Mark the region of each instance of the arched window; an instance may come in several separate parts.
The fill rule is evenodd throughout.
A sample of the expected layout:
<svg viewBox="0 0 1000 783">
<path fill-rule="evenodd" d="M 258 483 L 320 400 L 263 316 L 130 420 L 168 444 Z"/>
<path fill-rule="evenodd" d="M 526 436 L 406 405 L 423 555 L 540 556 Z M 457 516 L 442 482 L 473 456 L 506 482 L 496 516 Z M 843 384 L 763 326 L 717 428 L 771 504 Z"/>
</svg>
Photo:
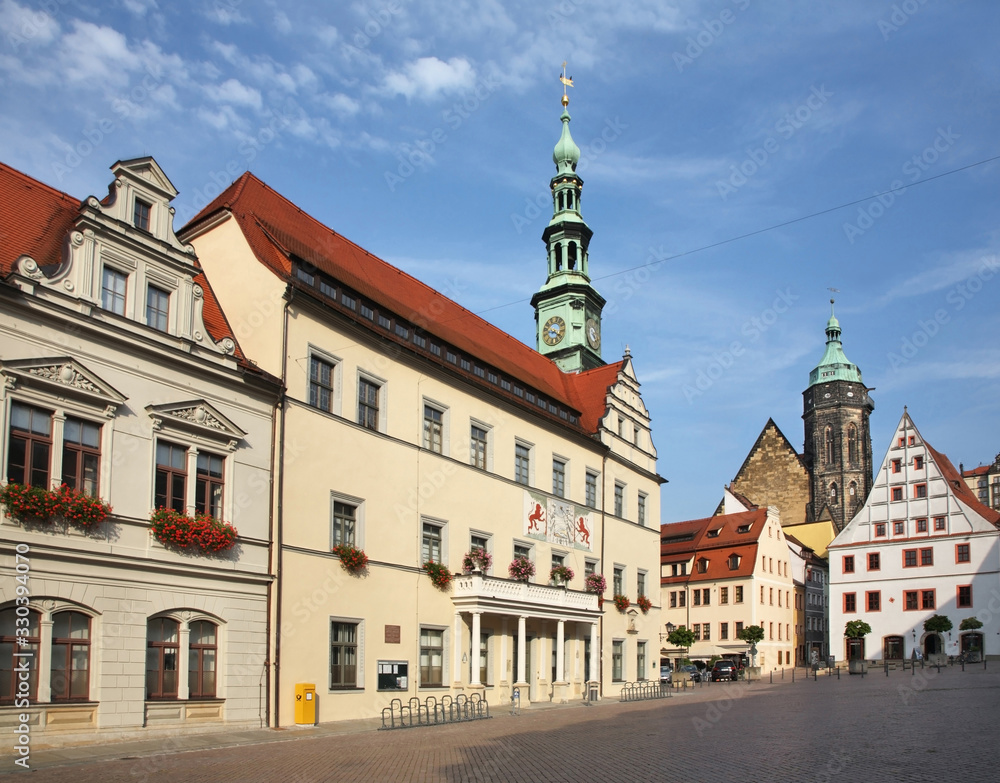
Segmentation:
<svg viewBox="0 0 1000 783">
<path fill-rule="evenodd" d="M 178 692 L 179 624 L 177 620 L 161 617 L 148 620 L 147 628 L 146 689 L 148 699 L 177 699 Z"/>
<path fill-rule="evenodd" d="M 572 270 L 576 269 L 577 255 L 577 243 L 570 241 L 568 248 L 568 269 Z"/>
<path fill-rule="evenodd" d="M 851 481 L 849 485 L 849 494 L 853 502 L 857 499 L 857 487 L 856 482 Z"/>
<path fill-rule="evenodd" d="M 835 482 L 830 485 L 830 489 L 829 493 L 830 497 L 830 504 L 835 506 L 838 502 L 838 488 Z"/>
<path fill-rule="evenodd" d="M 904 645 L 904 638 L 901 636 L 887 636 L 883 638 L 883 660 L 901 660 L 905 658 Z"/>
<path fill-rule="evenodd" d="M 38 654 L 40 646 L 40 616 L 38 612 L 22 606 L 0 610 L 0 704 L 12 704 L 16 696 L 22 698 L 26 697 L 32 702 L 37 700 L 38 680 Z M 19 680 L 15 673 L 16 668 L 22 661 L 27 661 L 30 668 L 27 690 L 18 691 Z M 17 633 L 17 618 L 27 618 L 27 625 L 20 626 L 27 631 L 26 635 Z M 14 657 L 15 653 L 32 653 L 31 657 Z M 19 644 L 19 640 L 24 640 L 24 644 Z"/>
<path fill-rule="evenodd" d="M 190 623 L 189 652 L 189 698 L 215 698 L 216 694 L 217 626 L 211 622 L 200 620 Z"/>
<path fill-rule="evenodd" d="M 86 701 L 89 697 L 89 671 L 91 642 L 90 617 L 78 611 L 63 611 L 53 614 L 51 672 L 50 684 L 52 701 Z"/>
<path fill-rule="evenodd" d="M 555 270 L 559 272 L 562 268 L 562 245 L 557 243 L 555 246 Z"/>
<path fill-rule="evenodd" d="M 851 464 L 857 464 L 858 458 L 858 442 L 856 426 L 853 423 L 848 426 L 848 459 Z"/>
<path fill-rule="evenodd" d="M 825 453 L 825 460 L 826 464 L 832 464 L 834 461 L 834 441 L 832 427 L 827 426 L 824 433 Z"/>
<path fill-rule="evenodd" d="M 564 192 L 560 191 L 557 196 L 558 200 L 558 207 L 559 211 L 563 211 L 565 202 L 564 199 Z"/>
</svg>

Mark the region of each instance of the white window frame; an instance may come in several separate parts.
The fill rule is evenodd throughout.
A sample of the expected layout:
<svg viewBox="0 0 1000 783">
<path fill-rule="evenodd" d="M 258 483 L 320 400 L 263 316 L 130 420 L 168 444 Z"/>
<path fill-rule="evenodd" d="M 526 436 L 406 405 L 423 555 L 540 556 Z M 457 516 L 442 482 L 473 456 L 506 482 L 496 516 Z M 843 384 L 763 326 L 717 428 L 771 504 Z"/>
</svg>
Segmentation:
<svg viewBox="0 0 1000 783">
<path fill-rule="evenodd" d="M 536 567 L 536 575 L 537 573 L 536 552 L 536 548 L 532 542 L 520 539 L 512 539 L 511 558 L 511 562 L 516 557 L 515 552 L 518 546 L 528 549 L 528 558 Z"/>
<path fill-rule="evenodd" d="M 328 694 L 332 695 L 340 693 L 356 693 L 365 690 L 365 675 L 364 671 L 365 655 L 365 622 L 364 618 L 330 615 L 328 619 L 328 637 L 326 657 L 326 685 Z M 332 648 L 332 626 L 334 622 L 357 625 L 357 656 L 356 679 L 355 688 L 332 688 L 331 678 L 330 659 Z"/>
<path fill-rule="evenodd" d="M 415 677 L 418 690 L 433 690 L 448 689 L 450 681 L 450 663 L 449 646 L 451 642 L 450 635 L 450 630 L 447 626 L 430 624 L 420 623 L 417 630 L 417 648 Z M 426 685 L 422 682 L 420 660 L 420 635 L 424 629 L 441 632 L 442 643 L 441 647 L 442 653 L 442 680 L 440 685 Z"/>
<path fill-rule="evenodd" d="M 420 414 L 420 443 L 422 448 L 444 456 L 450 455 L 450 419 L 448 406 L 429 398 L 425 397 L 421 401 Z M 441 450 L 436 452 L 428 448 L 425 442 L 424 431 L 426 408 L 430 408 L 441 414 Z"/>
<path fill-rule="evenodd" d="M 361 428 L 371 432 L 377 432 L 385 434 L 387 430 L 388 408 L 388 381 L 358 367 L 354 389 L 354 423 Z M 360 384 L 363 380 L 378 387 L 378 414 L 377 427 L 372 429 L 362 424 L 359 420 L 360 402 L 359 398 Z"/>
<path fill-rule="evenodd" d="M 613 504 L 613 508 L 612 512 L 614 516 L 625 519 L 627 514 L 627 485 L 623 482 L 616 480 L 614 485 Z M 619 495 L 621 502 L 621 508 L 618 507 Z"/>
<path fill-rule="evenodd" d="M 310 343 L 307 347 L 307 364 L 305 374 L 305 391 L 303 399 L 310 408 L 339 416 L 341 415 L 343 402 L 343 359 L 320 348 Z M 327 411 L 319 407 L 310 405 L 311 365 L 314 358 L 332 365 L 331 380 L 332 385 L 331 402 L 331 410 Z"/>
<path fill-rule="evenodd" d="M 601 490 L 601 475 L 599 471 L 587 467 L 585 482 L 584 505 L 589 508 L 597 509 L 600 508 Z M 586 491 L 588 483 L 586 479 L 593 478 L 594 495 L 593 506 L 587 502 Z"/>
<path fill-rule="evenodd" d="M 493 440 L 494 442 L 493 428 L 484 422 L 471 417 L 468 436 L 469 438 L 469 464 L 475 467 L 477 467 L 472 460 L 472 426 L 484 431 L 486 435 L 485 439 L 484 466 L 480 469 L 489 472 L 493 472 Z"/>
<path fill-rule="evenodd" d="M 524 486 L 531 487 L 535 486 L 535 449 L 534 444 L 519 438 L 515 438 L 514 463 L 514 482 Z M 519 446 L 528 450 L 528 468 L 527 483 L 523 483 L 517 480 L 517 447 Z"/>
<path fill-rule="evenodd" d="M 648 526 L 649 507 L 648 502 L 649 494 L 639 491 L 637 497 L 637 524 L 644 526 Z"/>
<path fill-rule="evenodd" d="M 355 541 L 354 546 L 359 549 L 364 549 L 365 541 L 365 500 L 333 490 L 331 490 L 330 495 L 329 517 L 330 523 L 330 548 L 334 547 L 334 503 L 338 502 L 353 506 L 355 510 Z"/>
<path fill-rule="evenodd" d="M 449 561 L 448 554 L 449 549 L 448 542 L 448 525 L 446 521 L 440 519 L 424 516 L 420 516 L 419 554 L 418 557 L 420 565 L 428 561 L 424 559 L 424 548 L 423 544 L 424 526 L 429 525 L 438 528 L 440 535 L 441 557 L 441 561 L 435 561 L 447 566 Z"/>
<path fill-rule="evenodd" d="M 552 494 L 562 498 L 569 498 L 571 493 L 569 477 L 570 473 L 570 461 L 566 458 L 554 453 L 552 456 L 552 469 L 553 479 Z M 556 492 L 555 480 L 556 468 L 557 463 L 562 466 L 562 494 Z"/>
</svg>

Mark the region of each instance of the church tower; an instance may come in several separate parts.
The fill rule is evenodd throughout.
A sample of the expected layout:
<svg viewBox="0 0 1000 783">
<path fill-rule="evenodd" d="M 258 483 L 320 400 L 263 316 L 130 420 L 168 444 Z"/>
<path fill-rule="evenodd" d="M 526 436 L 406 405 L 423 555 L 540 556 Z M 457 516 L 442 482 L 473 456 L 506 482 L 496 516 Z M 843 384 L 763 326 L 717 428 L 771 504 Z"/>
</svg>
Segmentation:
<svg viewBox="0 0 1000 783">
<path fill-rule="evenodd" d="M 583 182 L 576 172 L 581 152 L 571 137 L 566 86 L 572 86 L 572 82 L 564 73 L 562 79 L 564 87 L 561 135 L 552 154 L 557 171 L 550 183 L 553 199 L 553 217 L 541 235 L 547 249 L 547 280 L 530 301 L 535 310 L 538 352 L 553 359 L 564 372 L 580 372 L 604 365 L 601 355 L 601 315 L 605 300 L 590 283 L 588 246 L 593 232 L 583 220 L 581 212 L 581 194 Z"/>
<path fill-rule="evenodd" d="M 839 532 L 864 503 L 872 486 L 872 449 L 868 417 L 875 407 L 863 382 L 860 369 L 848 360 L 843 351 L 840 325 L 834 314 L 831 299 L 831 315 L 826 328 L 826 350 L 820 362 L 810 373 L 808 388 L 803 393 L 804 455 L 811 482 L 811 496 L 807 516 L 809 521 L 832 520 Z"/>
</svg>

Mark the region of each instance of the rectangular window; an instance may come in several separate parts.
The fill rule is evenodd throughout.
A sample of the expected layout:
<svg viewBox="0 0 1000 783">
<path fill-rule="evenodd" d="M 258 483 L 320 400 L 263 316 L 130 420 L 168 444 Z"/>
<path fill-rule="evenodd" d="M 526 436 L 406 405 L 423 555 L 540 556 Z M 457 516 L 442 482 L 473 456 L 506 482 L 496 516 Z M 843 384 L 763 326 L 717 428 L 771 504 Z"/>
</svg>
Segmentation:
<svg viewBox="0 0 1000 783">
<path fill-rule="evenodd" d="M 765 587 L 762 585 L 760 588 L 760 603 L 763 604 L 765 603 Z"/>
<path fill-rule="evenodd" d="M 915 436 L 908 436 L 908 445 L 911 446 L 915 445 Z"/>
<path fill-rule="evenodd" d="M 358 688 L 358 623 L 331 621 L 330 690 Z"/>
<path fill-rule="evenodd" d="M 728 636 L 729 628 L 729 624 L 726 622 L 721 622 L 720 625 L 720 640 L 725 641 L 729 639 L 729 634 Z"/>
<path fill-rule="evenodd" d="M 596 508 L 597 504 L 597 485 L 598 475 L 588 470 L 586 474 L 585 491 L 585 505 L 591 508 Z"/>
<path fill-rule="evenodd" d="M 867 611 L 872 612 L 880 611 L 881 607 L 880 602 L 880 591 L 870 591 L 866 593 Z"/>
<path fill-rule="evenodd" d="M 105 265 L 102 276 L 102 308 L 119 316 L 125 313 L 127 275 Z"/>
<path fill-rule="evenodd" d="M 908 550 L 903 550 L 903 567 L 917 567 L 917 549 L 910 549 Z"/>
<path fill-rule="evenodd" d="M 893 523 L 894 535 L 897 536 L 905 535 L 905 522 L 901 521 L 897 521 Z"/>
<path fill-rule="evenodd" d="M 711 592 L 710 588 L 704 588 L 702 591 L 702 598 L 704 606 L 710 606 L 710 598 Z"/>
<path fill-rule="evenodd" d="M 914 458 L 914 470 L 922 470 L 924 467 L 924 458 L 920 455 L 916 455 Z"/>
<path fill-rule="evenodd" d="M 439 454 L 443 453 L 443 415 L 442 411 L 432 406 L 425 404 L 423 418 L 423 447 L 431 451 Z"/>
<path fill-rule="evenodd" d="M 362 315 L 370 320 L 374 320 L 374 310 L 362 302 L 360 309 Z"/>
<path fill-rule="evenodd" d="M 625 489 L 623 485 L 616 482 L 614 490 L 614 515 L 618 517 L 624 517 L 624 493 Z"/>
<path fill-rule="evenodd" d="M 739 585 L 734 587 L 734 603 L 743 603 L 744 598 L 743 593 L 744 587 Z"/>
<path fill-rule="evenodd" d="M 856 612 L 856 593 L 845 593 L 843 597 L 843 611 L 846 613 L 852 613 Z"/>
<path fill-rule="evenodd" d="M 195 500 L 195 510 L 221 521 L 223 512 L 223 497 L 224 483 L 223 479 L 224 463 L 224 457 L 206 453 L 199 453 L 197 457 L 196 491 Z"/>
<path fill-rule="evenodd" d="M 328 412 L 333 412 L 334 390 L 333 386 L 334 378 L 334 364 L 315 357 L 310 357 L 309 405 Z"/>
<path fill-rule="evenodd" d="M 669 604 L 670 608 L 676 608 L 678 604 L 677 603 L 677 591 L 671 591 L 669 595 Z"/>
<path fill-rule="evenodd" d="M 552 490 L 553 494 L 559 497 L 565 497 L 566 463 L 562 460 L 554 458 L 552 468 Z"/>
<path fill-rule="evenodd" d="M 380 386 L 366 378 L 360 378 L 358 384 L 358 423 L 362 426 L 377 431 L 379 427 L 379 400 Z"/>
<path fill-rule="evenodd" d="M 703 623 L 703 641 L 711 641 L 711 627 L 709 623 Z"/>
<path fill-rule="evenodd" d="M 843 556 L 843 573 L 852 573 L 855 571 L 854 564 L 854 556 L 853 555 L 849 556 Z"/>
<path fill-rule="evenodd" d="M 637 596 L 639 597 L 646 596 L 646 573 L 641 571 L 637 573 Z"/>
<path fill-rule="evenodd" d="M 624 642 L 620 640 L 615 640 L 612 644 L 612 677 L 613 681 L 621 681 L 624 679 L 623 664 Z"/>
<path fill-rule="evenodd" d="M 897 441 L 897 447 L 901 448 L 904 447 L 905 443 L 905 438 L 903 437 L 899 437 Z"/>
<path fill-rule="evenodd" d="M 729 587 L 721 587 L 719 595 L 719 603 L 722 605 L 729 603 Z"/>
<path fill-rule="evenodd" d="M 973 606 L 972 595 L 972 585 L 957 586 L 957 606 L 960 608 L 970 608 Z"/>
<path fill-rule="evenodd" d="M 528 485 L 530 481 L 530 447 L 517 443 L 515 446 L 515 481 L 520 484 L 524 485 Z"/>
<path fill-rule="evenodd" d="M 187 451 L 185 447 L 167 442 L 158 441 L 156 446 L 155 507 L 172 509 L 180 513 L 186 513 L 186 481 Z"/>
<path fill-rule="evenodd" d="M 74 611 L 63 611 L 53 615 L 50 671 L 51 701 L 87 701 L 89 694 L 90 634 L 90 618 L 82 613 Z"/>
<path fill-rule="evenodd" d="M 880 554 L 876 552 L 868 554 L 868 571 L 876 571 L 880 570 Z"/>
<path fill-rule="evenodd" d="M 64 426 L 64 436 L 62 458 L 62 483 L 89 496 L 97 496 L 99 488 L 100 442 L 101 426 L 72 417 L 67 417 Z"/>
<path fill-rule="evenodd" d="M 420 687 L 443 687 L 444 630 L 422 628 L 420 635 Z"/>
<path fill-rule="evenodd" d="M 882 537 L 886 536 L 886 523 L 876 523 L 875 528 L 875 537 Z"/>
<path fill-rule="evenodd" d="M 932 590 L 925 590 L 921 591 L 921 608 L 925 610 L 930 609 L 936 609 L 936 603 L 935 590 L 931 589 Z"/>
<path fill-rule="evenodd" d="M 682 590 L 678 594 L 679 607 L 686 607 L 686 592 Z"/>
<path fill-rule="evenodd" d="M 487 445 L 488 431 L 473 424 L 470 431 L 470 464 L 483 470 L 487 469 Z"/>
<path fill-rule="evenodd" d="M 918 591 L 904 591 L 904 606 L 905 610 L 909 611 L 918 610 Z"/>
<path fill-rule="evenodd" d="M 692 630 L 694 637 L 696 641 L 700 641 L 702 637 L 701 634 L 701 623 L 696 623 L 692 625 Z"/>
<path fill-rule="evenodd" d="M 920 551 L 920 566 L 933 566 L 933 548 L 922 548 Z"/>
<path fill-rule="evenodd" d="M 743 631 L 744 627 L 743 621 L 736 621 L 734 630 L 735 638 L 739 638 L 739 634 Z"/>
<path fill-rule="evenodd" d="M 146 699 L 176 699 L 178 694 L 179 648 L 179 621 L 168 618 L 154 618 L 147 622 Z"/>
<path fill-rule="evenodd" d="M 334 499 L 333 503 L 332 536 L 332 547 L 343 545 L 356 546 L 357 514 L 358 509 L 356 505 Z"/>
<path fill-rule="evenodd" d="M 698 589 L 694 589 L 692 592 L 692 606 L 701 606 L 701 591 Z"/>
<path fill-rule="evenodd" d="M 624 587 L 624 569 L 620 567 L 615 567 L 613 570 L 613 582 L 612 586 L 613 590 L 613 595 L 621 595 L 625 594 Z"/>
<path fill-rule="evenodd" d="M 430 562 L 439 563 L 443 562 L 442 555 L 442 542 L 443 538 L 442 533 L 442 527 L 436 523 L 424 522 L 422 526 L 422 563 Z"/>
<path fill-rule="evenodd" d="M 315 284 L 315 276 L 305 269 L 297 266 L 296 271 L 296 277 L 306 283 L 307 285 L 312 286 Z M 329 285 L 326 285 L 326 289 L 322 289 L 323 283 L 321 283 L 321 290 L 328 294 L 332 290 Z"/>
<path fill-rule="evenodd" d="M 928 519 L 922 518 L 916 520 L 916 531 L 919 533 L 926 533 L 928 529 L 927 520 Z"/>
<path fill-rule="evenodd" d="M 921 483 L 914 486 L 914 498 L 927 498 L 927 483 Z"/>
<path fill-rule="evenodd" d="M 646 503 L 647 497 L 643 492 L 638 494 L 637 519 L 638 524 L 645 526 L 646 524 Z"/>
<path fill-rule="evenodd" d="M 513 555 L 514 559 L 523 558 L 530 560 L 532 559 L 532 548 L 526 545 L 515 543 L 513 547 Z"/>
<path fill-rule="evenodd" d="M 151 204 L 136 198 L 134 202 L 133 223 L 135 227 L 147 232 L 149 232 L 151 211 Z"/>
<path fill-rule="evenodd" d="M 201 620 L 190 623 L 188 655 L 189 664 L 188 669 L 189 699 L 211 699 L 216 697 L 217 629 L 215 624 Z"/>
<path fill-rule="evenodd" d="M 769 588 L 769 605 L 774 605 L 774 588 Z"/>
<path fill-rule="evenodd" d="M 956 563 L 965 563 L 970 562 L 971 559 L 970 544 L 956 544 Z"/>
<path fill-rule="evenodd" d="M 169 293 L 150 284 L 147 288 L 146 317 L 146 324 L 158 330 L 166 332 L 168 328 L 169 302 Z"/>
<path fill-rule="evenodd" d="M 901 471 L 901 459 L 893 459 L 891 462 L 891 469 L 893 474 L 899 474 Z"/>
<path fill-rule="evenodd" d="M 946 529 L 944 517 L 934 517 L 934 529 L 937 531 L 942 531 Z"/>
<path fill-rule="evenodd" d="M 637 665 L 637 680 L 647 680 L 647 674 L 646 641 L 637 642 L 637 655 L 636 659 Z"/>
<path fill-rule="evenodd" d="M 378 322 L 381 327 L 388 330 L 391 326 L 391 319 L 381 314 L 379 314 L 378 318 Z"/>
</svg>

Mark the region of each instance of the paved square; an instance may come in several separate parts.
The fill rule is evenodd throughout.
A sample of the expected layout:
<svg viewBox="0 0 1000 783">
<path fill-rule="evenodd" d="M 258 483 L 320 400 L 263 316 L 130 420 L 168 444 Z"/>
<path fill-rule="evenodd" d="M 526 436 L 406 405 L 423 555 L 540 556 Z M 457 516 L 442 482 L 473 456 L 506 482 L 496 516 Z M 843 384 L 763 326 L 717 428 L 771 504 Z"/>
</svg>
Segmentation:
<svg viewBox="0 0 1000 783">
<path fill-rule="evenodd" d="M 68 766 L 52 766 L 55 752 L 33 753 L 31 781 L 43 783 L 223 781 L 305 783 L 315 781 L 492 781 L 543 782 L 724 781 L 780 783 L 787 781 L 997 781 L 997 727 L 1000 723 L 1000 669 L 960 669 L 893 671 L 888 678 L 878 669 L 864 678 L 846 675 L 809 680 L 784 680 L 706 685 L 667 700 L 526 710 L 516 718 L 497 706 L 494 719 L 464 724 L 389 731 L 360 730 L 353 733 L 309 737 L 309 731 L 267 732 L 270 742 L 187 752 L 155 753 L 136 758 L 106 758 Z M 108 746 L 93 753 L 115 755 L 116 747 Z M 12 769 L 10 757 L 4 759 L 4 770 Z"/>
</svg>

